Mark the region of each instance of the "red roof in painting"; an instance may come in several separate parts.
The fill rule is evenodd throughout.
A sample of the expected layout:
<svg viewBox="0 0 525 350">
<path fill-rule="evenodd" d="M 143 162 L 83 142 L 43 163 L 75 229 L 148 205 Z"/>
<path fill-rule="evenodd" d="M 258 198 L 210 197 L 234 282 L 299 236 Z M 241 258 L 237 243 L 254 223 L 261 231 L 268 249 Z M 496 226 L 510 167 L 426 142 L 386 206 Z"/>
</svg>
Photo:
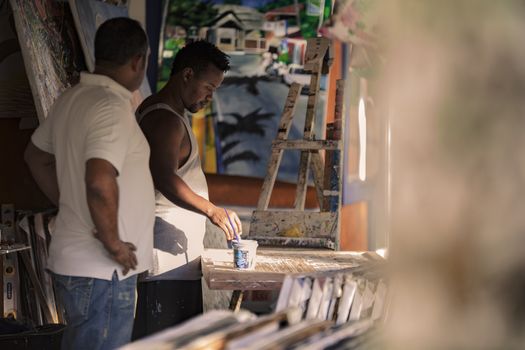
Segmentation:
<svg viewBox="0 0 525 350">
<path fill-rule="evenodd" d="M 287 15 L 291 16 L 296 15 L 298 11 L 303 9 L 304 5 L 303 3 L 296 5 L 294 4 L 287 6 L 273 9 L 269 11 L 264 14 L 265 18 L 267 18 L 275 16 Z"/>
</svg>

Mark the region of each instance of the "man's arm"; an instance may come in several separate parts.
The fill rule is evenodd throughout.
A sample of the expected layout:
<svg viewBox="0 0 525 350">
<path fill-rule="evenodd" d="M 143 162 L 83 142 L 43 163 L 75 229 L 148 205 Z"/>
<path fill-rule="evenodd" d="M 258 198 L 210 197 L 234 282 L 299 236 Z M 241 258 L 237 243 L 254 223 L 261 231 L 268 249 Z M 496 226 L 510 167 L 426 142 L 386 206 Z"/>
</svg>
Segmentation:
<svg viewBox="0 0 525 350">
<path fill-rule="evenodd" d="M 236 213 L 216 206 L 211 202 L 195 193 L 173 170 L 179 168 L 180 151 L 183 139 L 186 133 L 186 130 L 182 121 L 163 111 L 159 111 L 156 115 L 152 115 L 143 121 L 141 125 L 150 145 L 151 152 L 150 161 L 150 167 L 155 186 L 165 197 L 176 205 L 191 211 L 207 216 L 212 222 L 223 230 L 227 239 L 230 240 L 234 238 L 233 228 L 238 235 L 241 234 L 242 230 L 241 222 Z M 230 225 L 228 214 L 234 226 Z"/>
<path fill-rule="evenodd" d="M 58 206 L 59 198 L 59 191 L 56 170 L 55 158 L 53 154 L 44 151 L 35 146 L 31 140 L 25 150 L 24 157 L 25 161 L 27 164 L 34 179 L 39 187 L 49 200 L 56 206 Z"/>
<path fill-rule="evenodd" d="M 117 181 L 118 172 L 110 162 L 102 159 L 93 158 L 86 161 L 86 170 L 85 177 L 87 201 L 92 219 L 95 225 L 96 232 L 95 233 L 96 238 L 100 240 L 113 259 L 124 267 L 123 274 L 126 275 L 130 269 L 135 269 L 137 264 L 137 259 L 134 253 L 136 248 L 132 243 L 120 241 L 118 230 L 118 217 L 119 191 Z"/>
</svg>

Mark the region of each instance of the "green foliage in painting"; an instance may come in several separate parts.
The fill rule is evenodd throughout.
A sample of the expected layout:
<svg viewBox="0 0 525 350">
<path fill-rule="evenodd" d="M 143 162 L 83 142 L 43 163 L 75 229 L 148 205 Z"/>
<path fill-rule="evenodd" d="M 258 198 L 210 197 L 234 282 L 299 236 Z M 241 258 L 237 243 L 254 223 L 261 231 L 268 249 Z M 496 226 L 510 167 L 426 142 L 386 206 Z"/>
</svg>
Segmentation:
<svg viewBox="0 0 525 350">
<path fill-rule="evenodd" d="M 167 18 L 166 22 L 168 25 L 181 26 L 188 32 L 191 27 L 195 27 L 200 28 L 206 25 L 216 18 L 218 11 L 213 7 L 213 3 L 209 0 L 196 1 L 194 0 L 170 0 Z"/>
</svg>

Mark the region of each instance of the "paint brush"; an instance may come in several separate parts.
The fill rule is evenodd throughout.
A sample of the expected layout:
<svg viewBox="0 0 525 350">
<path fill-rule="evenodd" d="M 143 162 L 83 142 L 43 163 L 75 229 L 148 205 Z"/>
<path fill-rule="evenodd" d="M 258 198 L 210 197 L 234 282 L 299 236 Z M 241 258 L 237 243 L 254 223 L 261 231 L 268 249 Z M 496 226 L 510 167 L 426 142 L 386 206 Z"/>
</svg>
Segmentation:
<svg viewBox="0 0 525 350">
<path fill-rule="evenodd" d="M 228 213 L 226 209 L 224 207 L 224 210 L 226 214 L 229 221 L 231 227 L 232 227 L 234 234 L 235 238 L 237 241 L 238 242 L 242 241 L 241 240 L 235 229 L 235 228 Z"/>
</svg>

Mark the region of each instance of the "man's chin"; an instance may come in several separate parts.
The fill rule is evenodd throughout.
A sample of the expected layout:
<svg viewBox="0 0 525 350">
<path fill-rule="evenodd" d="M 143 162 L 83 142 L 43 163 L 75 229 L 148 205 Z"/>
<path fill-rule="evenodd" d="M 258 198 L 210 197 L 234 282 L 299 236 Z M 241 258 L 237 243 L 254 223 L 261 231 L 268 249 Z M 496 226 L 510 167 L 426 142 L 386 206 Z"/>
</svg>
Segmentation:
<svg viewBox="0 0 525 350">
<path fill-rule="evenodd" d="M 196 105 L 191 105 L 188 109 L 191 113 L 195 113 L 202 109 L 206 105 L 200 104 L 194 104 Z"/>
</svg>

